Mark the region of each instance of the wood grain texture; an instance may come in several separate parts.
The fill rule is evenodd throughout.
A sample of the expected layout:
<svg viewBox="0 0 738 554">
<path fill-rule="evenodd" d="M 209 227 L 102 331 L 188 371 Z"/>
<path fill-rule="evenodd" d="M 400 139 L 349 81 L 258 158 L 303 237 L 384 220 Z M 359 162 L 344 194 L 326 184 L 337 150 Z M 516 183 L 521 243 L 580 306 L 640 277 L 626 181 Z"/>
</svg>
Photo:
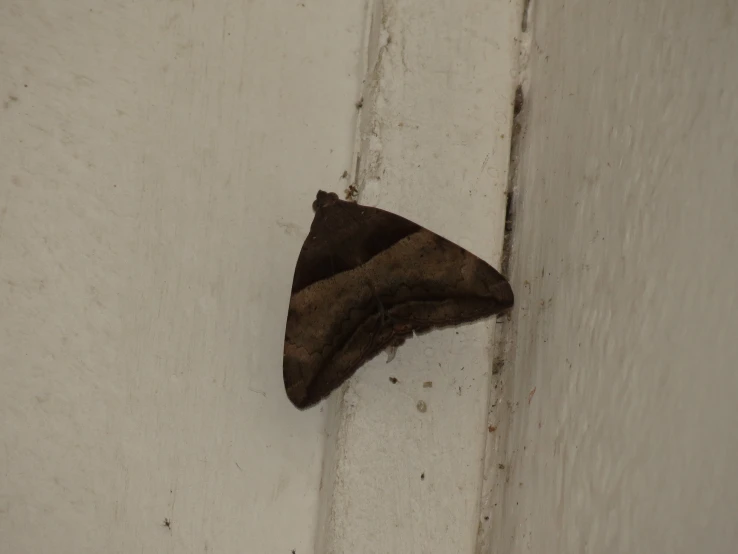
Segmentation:
<svg viewBox="0 0 738 554">
<path fill-rule="evenodd" d="M 406 219 L 383 210 L 340 200 L 336 194 L 319 191 L 313 205 L 315 217 L 296 264 L 285 333 L 283 376 L 287 395 L 296 407 L 304 409 L 317 403 L 341 385 L 362 365 L 387 347 L 401 345 L 408 336 L 438 328 L 469 322 L 493 315 L 512 306 L 514 298 L 512 290 L 506 279 L 490 265 L 459 246 Z"/>
</svg>

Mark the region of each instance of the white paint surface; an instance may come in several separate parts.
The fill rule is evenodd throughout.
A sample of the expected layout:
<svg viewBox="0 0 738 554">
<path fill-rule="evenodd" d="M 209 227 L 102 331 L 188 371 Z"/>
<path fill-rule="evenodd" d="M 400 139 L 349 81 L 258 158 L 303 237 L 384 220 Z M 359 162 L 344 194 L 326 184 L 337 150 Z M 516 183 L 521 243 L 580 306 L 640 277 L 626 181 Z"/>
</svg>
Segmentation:
<svg viewBox="0 0 738 554">
<path fill-rule="evenodd" d="M 325 419 L 320 409 L 300 413 L 284 395 L 281 366 L 284 323 L 294 263 L 312 217 L 310 206 L 318 187 L 342 188 L 341 173 L 350 168 L 356 111 L 354 104 L 360 94 L 364 9 L 360 2 L 211 2 L 7 1 L 0 4 L 0 534 L 3 553 L 154 552 L 313 552 Z"/>
<path fill-rule="evenodd" d="M 354 169 L 352 145 L 366 42 L 372 45 L 359 137 L 361 201 L 399 211 L 497 264 L 501 238 L 514 67 L 515 5 L 478 0 L 434 3 L 388 0 L 370 6 L 381 22 L 369 32 L 363 3 L 125 2 L 5 2 L 0 9 L 0 532 L 8 552 L 311 552 L 317 526 L 321 552 L 472 552 L 481 514 L 480 552 L 733 552 L 736 536 L 738 442 L 736 317 L 738 177 L 738 121 L 735 14 L 731 2 L 563 2 L 536 5 L 521 170 L 518 182 L 513 284 L 517 294 L 515 357 L 496 383 L 504 397 L 490 406 L 495 433 L 486 433 L 492 324 L 484 323 L 409 340 L 389 366 L 377 358 L 331 401 L 320 511 L 318 495 L 325 421 L 320 409 L 298 413 L 284 397 L 281 376 L 282 334 L 292 267 L 312 216 L 308 208 L 317 188 L 343 190 L 342 171 Z M 482 482 L 482 457 L 488 435 L 487 472 Z"/>
<path fill-rule="evenodd" d="M 361 202 L 395 211 L 458 243 L 498 267 L 503 235 L 513 91 L 516 4 L 503 1 L 474 0 L 427 2 L 420 0 L 386 0 L 375 2 L 368 37 L 369 60 L 359 140 Z M 337 413 L 324 469 L 325 512 L 321 516 L 319 553 L 472 553 L 479 525 L 479 499 L 487 426 L 487 412 L 495 319 L 468 326 L 431 333 L 408 341 L 389 364 L 382 355 L 363 367 L 350 382 L 344 396 L 334 395 L 332 407 Z M 421 401 L 427 410 L 417 409 Z"/>
<path fill-rule="evenodd" d="M 527 129 L 521 158 L 512 280 L 516 295 L 516 357 L 501 379 L 511 409 L 499 419 L 512 422 L 500 477 L 507 484 L 492 494 L 491 502 L 499 507 L 482 551 L 505 553 L 735 552 L 738 541 L 738 480 L 734 474 L 738 463 L 738 217 L 738 63 L 738 29 L 734 2 L 673 0 L 669 2 L 564 2 L 538 2 L 534 16 L 530 91 L 526 99 Z"/>
</svg>

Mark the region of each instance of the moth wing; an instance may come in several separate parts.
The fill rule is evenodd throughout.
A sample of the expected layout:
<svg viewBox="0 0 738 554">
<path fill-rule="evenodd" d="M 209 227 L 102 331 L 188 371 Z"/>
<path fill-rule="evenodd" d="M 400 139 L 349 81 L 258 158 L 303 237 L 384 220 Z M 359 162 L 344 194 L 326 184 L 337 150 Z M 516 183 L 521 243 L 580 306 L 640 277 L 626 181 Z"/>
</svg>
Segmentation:
<svg viewBox="0 0 738 554">
<path fill-rule="evenodd" d="M 513 294 L 508 281 L 490 265 L 456 244 L 406 219 L 386 211 L 339 200 L 337 196 L 320 191 L 314 204 L 315 217 L 296 264 L 285 334 L 283 376 L 287 395 L 296 407 L 303 409 L 315 404 L 346 381 L 364 363 L 392 344 L 400 344 L 406 336 L 435 328 L 472 321 L 492 315 L 513 305 Z"/>
</svg>

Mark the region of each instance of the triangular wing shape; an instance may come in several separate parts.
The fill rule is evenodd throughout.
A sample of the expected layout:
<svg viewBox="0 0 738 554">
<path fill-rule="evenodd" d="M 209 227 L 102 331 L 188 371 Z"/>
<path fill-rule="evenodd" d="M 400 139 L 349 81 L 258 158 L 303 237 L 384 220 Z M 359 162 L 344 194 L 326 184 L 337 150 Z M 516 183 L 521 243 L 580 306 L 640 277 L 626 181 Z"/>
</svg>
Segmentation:
<svg viewBox="0 0 738 554">
<path fill-rule="evenodd" d="M 401 344 L 407 336 L 432 329 L 469 322 L 496 314 L 512 306 L 514 298 L 510 285 L 495 269 L 463 248 L 402 217 L 383 210 L 340 200 L 336 194 L 319 191 L 314 204 L 315 216 L 296 265 L 286 326 L 283 367 L 283 375 L 287 395 L 296 407 L 304 409 L 317 403 L 349 378 L 363 364 L 389 346 Z"/>
</svg>

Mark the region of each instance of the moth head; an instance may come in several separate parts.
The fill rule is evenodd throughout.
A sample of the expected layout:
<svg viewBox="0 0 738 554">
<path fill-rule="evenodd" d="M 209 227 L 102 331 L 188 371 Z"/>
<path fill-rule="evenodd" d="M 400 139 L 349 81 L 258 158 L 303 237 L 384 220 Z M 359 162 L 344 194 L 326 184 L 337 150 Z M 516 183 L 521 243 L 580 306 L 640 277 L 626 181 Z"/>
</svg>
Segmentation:
<svg viewBox="0 0 738 554">
<path fill-rule="evenodd" d="M 335 193 L 328 193 L 324 191 L 320 190 L 317 194 L 316 198 L 312 205 L 314 211 L 317 211 L 318 209 L 327 207 L 340 201 L 339 196 Z"/>
</svg>

